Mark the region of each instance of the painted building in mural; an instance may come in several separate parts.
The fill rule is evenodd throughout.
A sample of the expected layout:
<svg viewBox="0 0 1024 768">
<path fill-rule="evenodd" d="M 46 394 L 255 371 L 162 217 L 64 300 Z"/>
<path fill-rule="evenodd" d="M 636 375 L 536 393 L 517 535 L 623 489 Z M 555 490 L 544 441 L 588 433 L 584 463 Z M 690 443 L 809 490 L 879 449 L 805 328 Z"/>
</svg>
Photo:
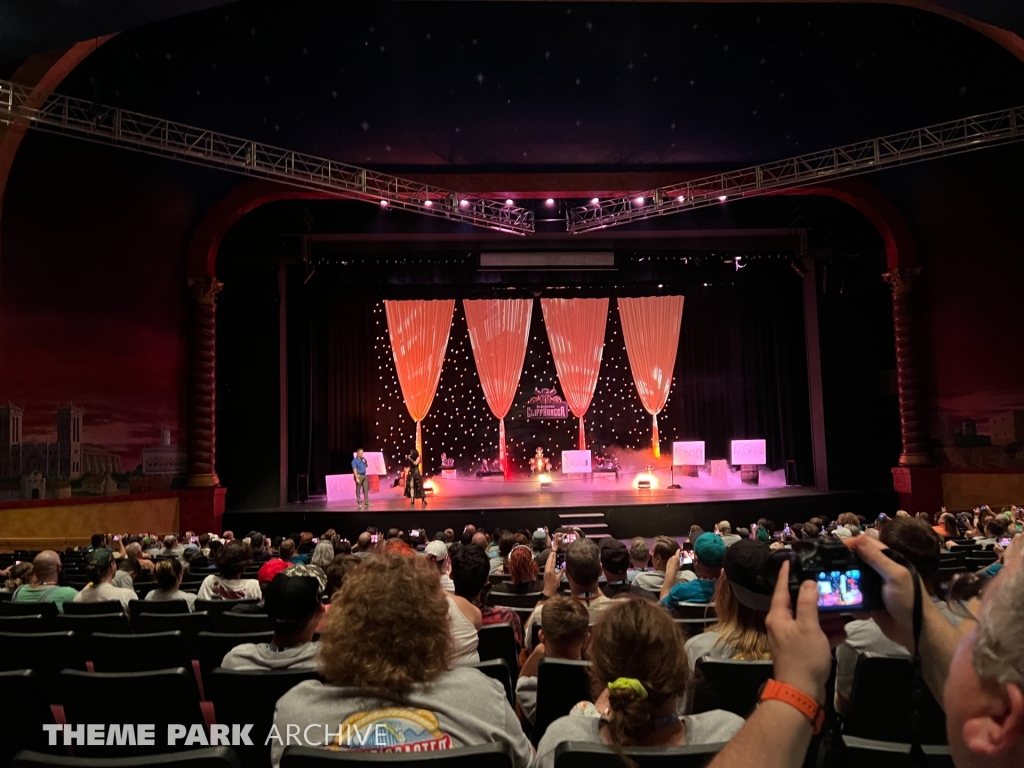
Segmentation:
<svg viewBox="0 0 1024 768">
<path fill-rule="evenodd" d="M 148 476 L 157 475 L 178 475 L 185 474 L 187 467 L 187 456 L 183 446 L 171 445 L 171 436 L 170 429 L 165 426 L 161 429 L 160 445 L 143 449 L 142 456 L 142 474 Z"/>
<path fill-rule="evenodd" d="M 77 480 L 87 475 L 118 474 L 122 472 L 120 456 L 99 446 L 84 444 L 82 438 L 83 410 L 71 404 L 57 408 L 56 440 L 51 442 L 22 442 L 24 409 L 9 403 L 0 407 L 0 477 L 12 478 L 29 476 L 35 474 L 60 480 Z"/>
</svg>

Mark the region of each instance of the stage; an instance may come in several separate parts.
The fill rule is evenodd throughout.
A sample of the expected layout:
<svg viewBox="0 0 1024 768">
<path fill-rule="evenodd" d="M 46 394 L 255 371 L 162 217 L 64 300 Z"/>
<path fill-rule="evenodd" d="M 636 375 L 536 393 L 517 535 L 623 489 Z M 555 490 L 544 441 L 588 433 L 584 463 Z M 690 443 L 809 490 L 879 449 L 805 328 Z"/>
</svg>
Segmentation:
<svg viewBox="0 0 1024 768">
<path fill-rule="evenodd" d="M 223 525 L 240 537 L 252 529 L 276 536 L 307 530 L 317 534 L 331 527 L 350 540 L 368 527 L 425 528 L 428 536 L 447 527 L 460 530 L 468 523 L 490 530 L 495 528 L 530 529 L 545 525 L 552 529 L 564 525 L 580 525 L 588 535 L 610 535 L 620 538 L 661 535 L 685 536 L 694 523 L 710 531 L 719 520 L 728 520 L 736 527 L 746 526 L 764 515 L 779 524 L 801 522 L 823 513 L 832 518 L 846 510 L 872 517 L 883 511 L 890 514 L 895 510 L 896 496 L 892 490 L 826 492 L 799 486 L 700 488 L 637 490 L 627 485 L 601 488 L 599 483 L 554 486 L 544 492 L 533 482 L 529 493 L 516 481 L 505 483 L 474 483 L 476 493 L 460 495 L 441 491 L 428 498 L 428 507 L 410 505 L 397 488 L 383 488 L 371 497 L 371 509 L 357 509 L 355 500 L 331 501 L 316 499 L 279 508 L 226 511 Z"/>
</svg>

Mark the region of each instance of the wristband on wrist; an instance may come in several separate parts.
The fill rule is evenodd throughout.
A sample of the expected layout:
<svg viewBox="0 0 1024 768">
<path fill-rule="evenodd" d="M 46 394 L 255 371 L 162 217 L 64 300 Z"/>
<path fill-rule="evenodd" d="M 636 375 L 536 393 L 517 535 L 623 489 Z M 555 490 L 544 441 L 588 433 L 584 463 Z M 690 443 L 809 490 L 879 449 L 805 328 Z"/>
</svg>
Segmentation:
<svg viewBox="0 0 1024 768">
<path fill-rule="evenodd" d="M 769 679 L 764 683 L 759 694 L 759 702 L 777 700 L 788 704 L 796 709 L 810 721 L 814 729 L 814 735 L 818 735 L 823 727 L 825 716 L 825 709 L 815 699 L 799 689 L 773 679 Z"/>
</svg>

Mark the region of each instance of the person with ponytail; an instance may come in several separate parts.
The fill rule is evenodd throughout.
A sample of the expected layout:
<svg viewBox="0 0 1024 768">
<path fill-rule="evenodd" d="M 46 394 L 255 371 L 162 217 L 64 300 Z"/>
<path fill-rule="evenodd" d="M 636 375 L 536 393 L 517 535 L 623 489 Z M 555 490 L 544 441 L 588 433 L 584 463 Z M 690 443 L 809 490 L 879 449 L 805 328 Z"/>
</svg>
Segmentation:
<svg viewBox="0 0 1024 768">
<path fill-rule="evenodd" d="M 194 604 L 197 598 L 196 594 L 185 592 L 180 589 L 184 573 L 183 567 L 178 557 L 159 561 L 155 566 L 154 577 L 159 587 L 147 593 L 144 599 L 148 601 L 158 601 L 185 600 L 190 612 L 194 610 Z"/>
<path fill-rule="evenodd" d="M 625 748 L 637 746 L 678 746 L 727 742 L 742 726 L 743 719 L 731 713 L 718 710 L 687 716 L 678 715 L 691 673 L 684 649 L 684 638 L 666 611 L 657 604 L 644 600 L 626 599 L 615 601 L 594 627 L 587 654 L 592 664 L 590 670 L 594 701 L 575 708 L 573 714 L 560 718 L 549 726 L 537 749 L 536 768 L 553 768 L 556 747 L 563 741 L 605 743 L 621 754 Z M 628 766 L 633 762 L 623 755 L 623 763 Z"/>
</svg>

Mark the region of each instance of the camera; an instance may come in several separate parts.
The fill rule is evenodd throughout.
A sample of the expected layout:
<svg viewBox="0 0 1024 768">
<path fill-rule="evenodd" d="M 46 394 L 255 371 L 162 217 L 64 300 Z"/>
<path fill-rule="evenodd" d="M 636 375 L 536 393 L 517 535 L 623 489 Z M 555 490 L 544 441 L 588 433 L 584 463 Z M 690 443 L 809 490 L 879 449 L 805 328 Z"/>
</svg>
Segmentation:
<svg viewBox="0 0 1024 768">
<path fill-rule="evenodd" d="M 817 583 L 819 612 L 841 612 L 885 609 L 882 597 L 882 578 L 853 551 L 838 541 L 819 540 L 807 543 L 792 554 L 789 581 L 792 602 L 795 607 L 801 583 L 811 579 Z"/>
</svg>

